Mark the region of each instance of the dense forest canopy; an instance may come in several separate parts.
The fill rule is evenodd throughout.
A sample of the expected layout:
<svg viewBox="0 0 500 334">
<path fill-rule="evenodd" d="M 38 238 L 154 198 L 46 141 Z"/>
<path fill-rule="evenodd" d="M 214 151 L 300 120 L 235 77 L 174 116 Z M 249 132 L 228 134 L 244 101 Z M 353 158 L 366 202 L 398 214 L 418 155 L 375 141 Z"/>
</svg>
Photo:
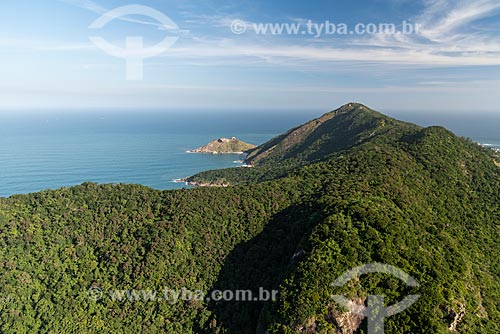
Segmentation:
<svg viewBox="0 0 500 334">
<path fill-rule="evenodd" d="M 366 333 L 366 319 L 357 319 L 331 299 L 331 294 L 342 294 L 363 303 L 373 294 L 385 295 L 387 304 L 397 303 L 410 293 L 420 295 L 419 300 L 405 311 L 385 320 L 385 333 L 500 333 L 500 169 L 495 164 L 495 153 L 440 127 L 423 128 L 392 119 L 359 104 L 349 104 L 294 129 L 253 150 L 246 159 L 255 167 L 210 171 L 191 177 L 196 181 L 233 186 L 160 191 L 137 185 L 99 185 L 88 183 L 76 187 L 0 199 L 0 260 L 3 268 L 0 278 L 0 324 L 2 333 L 232 333 L 236 334 L 255 333 Z M 177 302 L 113 300 L 105 292 L 115 289 L 156 289 L 160 291 L 165 288 L 196 291 L 276 289 L 279 293 L 277 300 L 253 302 L 193 300 Z M 374 262 L 385 263 L 399 268 L 418 280 L 420 286 L 413 288 L 386 274 L 365 275 L 341 288 L 332 287 L 332 282 L 353 267 Z M 88 298 L 91 290 L 104 292 L 103 298 Z"/>
</svg>

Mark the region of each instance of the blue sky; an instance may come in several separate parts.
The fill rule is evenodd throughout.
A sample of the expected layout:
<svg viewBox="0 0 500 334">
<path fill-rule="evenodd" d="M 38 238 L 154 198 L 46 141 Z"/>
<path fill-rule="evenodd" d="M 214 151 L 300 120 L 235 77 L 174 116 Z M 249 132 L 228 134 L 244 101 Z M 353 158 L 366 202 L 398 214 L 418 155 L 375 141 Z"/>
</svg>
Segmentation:
<svg viewBox="0 0 500 334">
<path fill-rule="evenodd" d="M 131 108 L 136 109 L 307 109 L 327 111 L 349 101 L 359 101 L 380 110 L 479 110 L 500 111 L 500 4 L 497 0 L 321 0 L 311 1 L 139 0 L 130 1 L 76 0 L 2 0 L 0 4 L 0 110 L 29 109 Z M 326 22 L 345 24 L 351 29 L 358 23 L 366 24 L 393 23 L 400 29 L 403 21 L 421 25 L 419 33 L 408 35 L 379 33 L 375 34 L 329 35 L 314 36 L 306 33 L 291 35 L 257 34 L 254 27 L 259 23 L 300 24 L 302 29 L 308 22 L 319 24 Z M 162 54 L 144 61 L 144 76 L 142 81 L 127 81 L 125 75 L 125 61 L 107 54 L 93 44 L 88 38 L 97 34 L 113 44 L 124 47 L 127 36 L 142 36 L 147 46 L 155 45 L 166 36 L 178 37 L 177 42 Z M 165 27 L 150 17 L 130 16 L 115 20 L 100 30 L 89 29 L 89 25 L 111 9 L 130 4 L 137 4 L 153 8 L 167 15 L 178 27 Z M 244 23 L 248 29 L 243 34 L 233 34 L 230 26 L 236 19 Z"/>
</svg>

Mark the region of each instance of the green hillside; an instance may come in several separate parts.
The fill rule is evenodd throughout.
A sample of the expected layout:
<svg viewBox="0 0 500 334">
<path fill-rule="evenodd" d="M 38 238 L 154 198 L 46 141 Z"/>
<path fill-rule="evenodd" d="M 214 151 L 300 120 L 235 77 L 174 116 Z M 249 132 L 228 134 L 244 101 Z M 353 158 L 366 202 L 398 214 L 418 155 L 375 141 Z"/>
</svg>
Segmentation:
<svg viewBox="0 0 500 334">
<path fill-rule="evenodd" d="M 453 333 L 500 333 L 500 169 L 494 164 L 492 151 L 439 127 L 422 128 L 395 120 L 357 104 L 350 104 L 274 139 L 252 151 L 247 159 L 255 168 L 239 168 L 203 173 L 194 177 L 200 180 L 229 182 L 235 186 L 224 188 L 209 187 L 174 191 L 158 191 L 135 185 L 97 185 L 88 183 L 77 187 L 0 199 L 0 260 L 4 270 L 0 278 L 0 316 L 2 333 L 221 333 L 248 334 L 367 333 L 367 319 L 358 322 L 331 298 L 331 294 L 342 294 L 361 303 L 370 295 L 385 295 L 387 304 L 394 304 L 410 294 L 420 294 L 420 299 L 405 311 L 386 319 L 384 333 Z M 179 303 L 114 301 L 106 295 L 97 301 L 89 298 L 88 289 L 163 289 L 163 287 L 204 291 L 278 289 L 279 295 L 275 302 L 236 302 L 188 301 Z M 399 268 L 418 280 L 419 286 L 411 289 L 399 280 L 385 274 L 366 275 L 342 288 L 332 288 L 332 282 L 351 268 L 374 262 L 385 263 Z"/>
<path fill-rule="evenodd" d="M 259 165 L 275 162 L 306 161 L 310 162 L 328 158 L 331 154 L 363 143 L 367 141 L 373 141 L 380 137 L 385 141 L 395 138 L 404 132 L 418 130 L 416 125 L 401 122 L 381 114 L 363 105 L 355 103 L 349 103 L 336 110 L 289 131 L 250 151 L 246 160 L 248 164 Z"/>
<path fill-rule="evenodd" d="M 247 164 L 260 167 L 250 170 L 232 169 L 208 171 L 189 177 L 188 181 L 201 184 L 243 184 L 273 179 L 284 176 L 302 166 L 317 162 L 326 160 L 334 154 L 363 144 L 367 142 L 392 143 L 396 142 L 404 135 L 415 133 L 421 129 L 416 125 L 402 122 L 386 116 L 363 105 L 355 103 L 349 103 L 335 110 L 295 128 L 250 151 L 245 161 Z"/>
</svg>

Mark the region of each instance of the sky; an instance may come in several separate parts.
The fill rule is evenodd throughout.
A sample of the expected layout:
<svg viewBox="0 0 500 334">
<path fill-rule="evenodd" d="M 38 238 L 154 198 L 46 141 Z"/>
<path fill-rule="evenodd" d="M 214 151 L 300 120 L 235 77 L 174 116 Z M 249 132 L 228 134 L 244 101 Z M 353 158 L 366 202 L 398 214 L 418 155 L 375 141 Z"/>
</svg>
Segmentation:
<svg viewBox="0 0 500 334">
<path fill-rule="evenodd" d="M 500 0 L 314 0 L 310 1 L 280 0 L 243 1 L 239 0 L 46 0 L 1 0 L 0 8 L 0 110 L 109 108 L 182 110 L 187 109 L 261 110 L 290 109 L 330 110 L 351 101 L 364 103 L 377 110 L 419 110 L 468 112 L 475 111 L 500 111 Z M 159 53 L 142 60 L 141 78 L 127 79 L 127 64 L 137 64 L 138 53 L 127 51 L 112 55 L 95 42 L 95 36 L 124 51 L 128 39 L 142 37 L 145 48 L 153 48 L 166 38 L 174 42 Z M 363 31 L 351 33 L 358 24 L 377 27 L 381 24 L 393 24 L 399 33 L 378 30 L 367 33 Z M 112 17 L 113 9 L 130 5 L 136 14 Z M 271 34 L 267 24 L 284 27 L 284 32 Z M 418 30 L 410 34 L 400 33 L 406 23 Z M 147 8 L 163 15 L 159 20 L 148 12 L 136 12 Z M 92 24 L 100 18 L 109 21 L 97 28 Z M 285 29 L 299 26 L 297 33 Z M 349 33 L 340 33 L 344 26 Z"/>
</svg>

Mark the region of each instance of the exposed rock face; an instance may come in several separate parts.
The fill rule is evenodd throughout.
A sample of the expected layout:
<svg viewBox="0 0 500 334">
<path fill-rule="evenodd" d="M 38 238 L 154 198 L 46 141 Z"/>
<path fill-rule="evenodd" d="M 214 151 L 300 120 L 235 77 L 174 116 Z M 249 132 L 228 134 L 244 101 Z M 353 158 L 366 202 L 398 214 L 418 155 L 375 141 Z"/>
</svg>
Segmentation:
<svg viewBox="0 0 500 334">
<path fill-rule="evenodd" d="M 198 187 L 229 187 L 230 185 L 229 183 L 221 182 L 204 182 L 188 181 L 187 179 L 183 179 L 183 180 L 186 184 L 187 185 Z"/>
<path fill-rule="evenodd" d="M 451 321 L 451 323 L 448 330 L 456 332 L 458 324 L 461 322 L 464 317 L 466 313 L 466 308 L 464 304 L 461 304 L 460 307 L 459 311 L 456 311 L 450 308 L 448 312 L 449 312 L 448 317 Z"/>
<path fill-rule="evenodd" d="M 340 311 L 336 305 L 329 306 L 329 311 L 324 320 L 335 326 L 335 334 L 353 334 L 357 333 L 365 317 L 357 312 L 345 311 Z M 316 318 L 311 318 L 304 324 L 297 329 L 302 334 L 314 334 L 318 333 L 317 329 L 318 325 Z M 356 309 L 363 308 L 366 299 L 362 298 L 356 298 L 355 300 L 351 301 L 350 306 Z"/>
<path fill-rule="evenodd" d="M 255 148 L 256 146 L 239 140 L 235 137 L 230 138 L 220 138 L 211 142 L 206 145 L 188 152 L 193 153 L 198 153 L 221 154 L 240 154 L 244 153 L 249 150 Z"/>
<path fill-rule="evenodd" d="M 348 311 L 340 311 L 335 307 L 330 308 L 330 309 L 330 317 L 328 321 L 336 325 L 337 329 L 337 333 L 342 334 L 354 334 L 359 328 L 365 316 Z M 359 305 L 364 305 L 366 299 L 361 298 L 357 298 L 353 301 L 351 301 L 350 307 L 359 308 Z"/>
</svg>

